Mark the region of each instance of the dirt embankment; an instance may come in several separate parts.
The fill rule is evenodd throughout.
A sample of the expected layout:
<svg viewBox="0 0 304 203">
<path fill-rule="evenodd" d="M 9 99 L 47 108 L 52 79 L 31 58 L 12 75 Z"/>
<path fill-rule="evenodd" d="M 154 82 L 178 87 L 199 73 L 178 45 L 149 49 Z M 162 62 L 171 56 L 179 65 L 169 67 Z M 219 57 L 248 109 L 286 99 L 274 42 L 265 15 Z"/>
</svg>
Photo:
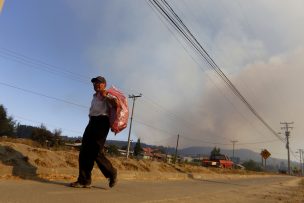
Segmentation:
<svg viewBox="0 0 304 203">
<path fill-rule="evenodd" d="M 51 179 L 76 179 L 78 174 L 78 151 L 74 149 L 61 151 L 59 150 L 49 150 L 44 148 L 40 148 L 34 143 L 27 141 L 18 142 L 10 140 L 1 140 L 0 145 L 0 178 L 16 178 L 33 179 L 37 178 L 50 180 Z M 232 178 L 244 178 L 255 175 L 267 175 L 264 174 L 238 170 L 211 169 L 198 166 L 188 165 L 174 165 L 161 162 L 146 160 L 125 159 L 124 157 L 109 157 L 114 165 L 118 170 L 120 179 L 156 180 L 171 180 L 193 178 L 204 179 L 213 178 L 211 179 Z M 93 170 L 93 179 L 102 179 L 103 177 L 97 167 L 95 166 Z"/>
<path fill-rule="evenodd" d="M 56 180 L 75 181 L 78 174 L 78 151 L 74 149 L 66 150 L 50 150 L 40 147 L 36 144 L 29 141 L 4 140 L 0 138 L 0 180 L 16 178 L 19 179 L 26 179 L 46 181 Z M 146 180 L 150 181 L 173 180 L 191 179 L 208 180 L 220 180 L 238 179 L 242 178 L 252 180 L 247 178 L 263 178 L 274 174 L 259 173 L 237 170 L 206 168 L 198 166 L 188 165 L 173 165 L 155 161 L 130 159 L 109 157 L 113 164 L 118 169 L 119 179 L 133 179 L 142 181 Z M 300 179 L 296 179 L 292 182 L 287 183 L 292 185 L 279 184 L 267 185 L 260 187 L 252 187 L 248 190 L 244 190 L 240 195 L 238 190 L 236 195 L 233 191 L 225 195 L 227 199 L 234 199 L 240 202 L 248 202 L 248 200 L 255 200 L 252 202 L 303 202 L 304 196 L 304 180 L 298 185 Z M 105 179 L 96 166 L 93 170 L 93 180 Z M 220 193 L 212 197 L 220 200 L 222 193 Z"/>
</svg>

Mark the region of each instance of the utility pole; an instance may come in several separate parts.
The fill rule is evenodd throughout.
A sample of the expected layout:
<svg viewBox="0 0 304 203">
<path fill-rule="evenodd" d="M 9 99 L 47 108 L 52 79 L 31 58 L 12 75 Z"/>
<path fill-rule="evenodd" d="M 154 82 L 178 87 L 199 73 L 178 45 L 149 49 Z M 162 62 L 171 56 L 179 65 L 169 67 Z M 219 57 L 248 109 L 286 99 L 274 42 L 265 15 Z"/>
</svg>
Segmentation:
<svg viewBox="0 0 304 203">
<path fill-rule="evenodd" d="M 176 163 L 177 159 L 177 153 L 179 141 L 179 135 L 178 133 L 177 140 L 177 141 L 175 153 L 175 157 L 174 164 Z"/>
<path fill-rule="evenodd" d="M 289 140 L 290 133 L 289 129 L 292 129 L 293 127 L 288 126 L 292 124 L 295 122 L 281 122 L 280 124 L 285 125 L 285 126 L 280 128 L 283 130 L 285 130 L 286 142 L 286 146 L 288 158 L 288 174 L 291 175 L 290 159 L 290 155 Z"/>
<path fill-rule="evenodd" d="M 304 153 L 303 149 L 301 149 L 302 159 L 302 168 L 301 166 L 302 170 L 302 177 L 303 175 L 304 165 L 303 167 L 304 163 L 304 155 L 303 157 Z"/>
<path fill-rule="evenodd" d="M 303 176 L 303 161 L 302 157 L 303 153 L 303 149 L 297 149 L 299 150 L 300 158 L 300 164 L 301 172 L 301 176 Z"/>
<path fill-rule="evenodd" d="M 130 138 L 132 126 L 133 115 L 135 103 L 136 98 L 138 98 L 142 96 L 142 94 L 136 95 L 132 95 L 134 94 L 130 95 L 129 94 L 129 98 L 132 98 L 133 100 L 132 110 L 130 124 L 128 137 L 128 141 L 127 154 L 127 160 L 129 156 L 130 146 Z"/>
<path fill-rule="evenodd" d="M 262 162 L 262 167 L 264 167 L 264 159 L 262 155 L 262 151 L 265 149 L 261 149 L 261 162 L 262 160 L 261 164 Z"/>
<path fill-rule="evenodd" d="M 231 141 L 233 145 L 233 156 L 232 157 L 234 162 L 234 153 L 235 147 L 235 143 L 239 141 L 236 140 L 233 140 Z"/>
</svg>

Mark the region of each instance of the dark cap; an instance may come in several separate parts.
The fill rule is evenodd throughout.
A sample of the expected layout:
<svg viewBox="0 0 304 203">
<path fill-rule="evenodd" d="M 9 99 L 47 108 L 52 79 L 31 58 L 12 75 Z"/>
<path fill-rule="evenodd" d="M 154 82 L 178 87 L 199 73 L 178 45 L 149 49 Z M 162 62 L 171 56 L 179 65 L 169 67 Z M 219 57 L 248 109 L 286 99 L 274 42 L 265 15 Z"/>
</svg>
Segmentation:
<svg viewBox="0 0 304 203">
<path fill-rule="evenodd" d="M 106 83 L 106 82 L 105 78 L 101 76 L 97 76 L 97 77 L 91 79 L 92 84 L 93 83 L 98 82 L 102 83 Z"/>
</svg>

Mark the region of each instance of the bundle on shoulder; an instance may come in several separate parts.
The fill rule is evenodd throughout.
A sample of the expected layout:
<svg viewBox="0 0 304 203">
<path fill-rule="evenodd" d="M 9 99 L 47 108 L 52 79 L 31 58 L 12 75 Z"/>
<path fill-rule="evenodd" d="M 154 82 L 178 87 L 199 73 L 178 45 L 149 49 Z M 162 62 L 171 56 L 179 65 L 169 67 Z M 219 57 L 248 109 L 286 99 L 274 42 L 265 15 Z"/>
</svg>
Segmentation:
<svg viewBox="0 0 304 203">
<path fill-rule="evenodd" d="M 117 100 L 117 104 L 116 108 L 114 107 L 111 108 L 110 113 L 110 119 L 111 131 L 115 133 L 116 134 L 120 132 L 127 127 L 129 114 L 128 106 L 128 102 L 126 97 L 124 95 L 120 90 L 113 86 L 112 86 L 107 90 L 110 95 L 115 97 Z"/>
</svg>

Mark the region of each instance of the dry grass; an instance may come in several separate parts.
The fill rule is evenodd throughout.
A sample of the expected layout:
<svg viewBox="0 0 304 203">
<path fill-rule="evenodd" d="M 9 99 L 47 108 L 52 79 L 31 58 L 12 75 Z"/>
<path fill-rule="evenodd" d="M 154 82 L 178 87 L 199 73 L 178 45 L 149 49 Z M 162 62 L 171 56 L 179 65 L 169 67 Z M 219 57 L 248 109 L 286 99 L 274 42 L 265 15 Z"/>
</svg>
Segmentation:
<svg viewBox="0 0 304 203">
<path fill-rule="evenodd" d="M 0 137 L 0 142 L 7 142 L 18 143 L 25 144 L 32 147 L 37 147 L 41 148 L 42 147 L 40 143 L 37 142 L 30 139 L 17 138 L 5 137 Z"/>
<path fill-rule="evenodd" d="M 0 140 L 0 176 L 5 177 L 13 174 L 16 170 L 19 174 L 26 176 L 22 171 L 26 172 L 30 170 L 30 174 L 43 177 L 73 177 L 77 176 L 78 170 L 78 159 L 79 151 L 75 150 L 52 150 L 39 147 L 39 144 L 30 140 L 5 138 Z M 163 173 L 179 174 L 183 176 L 188 176 L 192 174 L 230 174 L 247 175 L 256 174 L 258 173 L 242 170 L 209 168 L 188 164 L 169 164 L 162 162 L 147 160 L 126 159 L 123 157 L 109 157 L 115 168 L 117 168 L 120 172 L 128 174 L 135 173 L 144 173 L 148 174 Z M 96 170 L 100 176 L 99 170 Z M 94 169 L 97 169 L 96 164 Z M 263 174 L 262 172 L 257 174 Z"/>
</svg>

